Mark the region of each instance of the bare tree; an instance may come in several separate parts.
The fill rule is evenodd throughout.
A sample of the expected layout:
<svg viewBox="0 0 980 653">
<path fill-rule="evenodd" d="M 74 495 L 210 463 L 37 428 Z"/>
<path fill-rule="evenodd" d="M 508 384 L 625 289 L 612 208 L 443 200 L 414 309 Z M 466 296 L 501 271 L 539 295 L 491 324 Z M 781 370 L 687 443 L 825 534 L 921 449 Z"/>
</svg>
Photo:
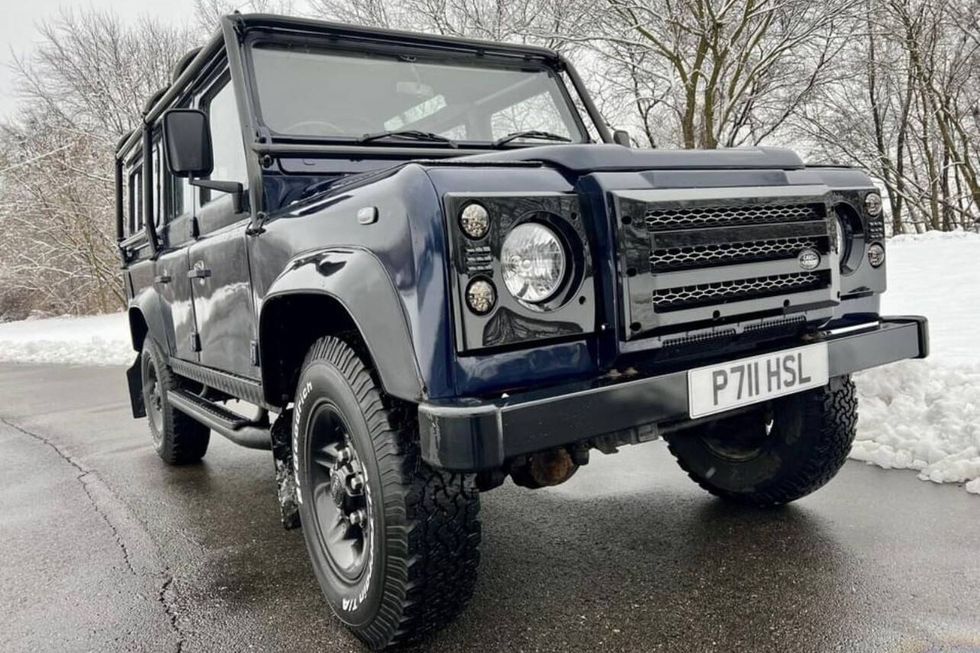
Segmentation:
<svg viewBox="0 0 980 653">
<path fill-rule="evenodd" d="M 114 239 L 112 157 L 115 142 L 138 124 L 145 99 L 169 81 L 174 62 L 192 43 L 188 31 L 145 19 L 128 28 L 114 15 L 98 11 L 78 12 L 67 10 L 40 26 L 41 42 L 31 56 L 14 60 L 23 102 L 18 113 L 0 129 L 4 158 L 0 173 L 0 223 L 3 235 L 0 241 L 0 302 L 22 311 L 69 312 L 106 311 L 122 305 L 122 298 Z"/>
<path fill-rule="evenodd" d="M 866 28 L 851 41 L 837 64 L 846 74 L 832 84 L 825 86 L 794 120 L 800 135 L 816 144 L 815 151 L 831 159 L 862 166 L 880 181 L 888 196 L 893 233 L 911 230 L 969 228 L 975 225 L 980 208 L 975 192 L 978 168 L 980 85 L 980 34 L 973 10 L 979 5 L 975 0 L 866 0 L 863 22 Z"/>
<path fill-rule="evenodd" d="M 693 0 L 686 2 L 655 0 L 640 3 L 627 0 L 606 0 L 601 11 L 593 11 L 587 31 L 567 37 L 572 41 L 588 43 L 609 59 L 610 74 L 624 74 L 629 81 L 622 86 L 638 88 L 637 97 L 646 99 L 637 105 L 642 125 L 650 124 L 652 112 L 675 129 L 674 143 L 687 148 L 759 144 L 772 136 L 833 73 L 831 64 L 846 41 L 856 5 L 855 0 L 832 0 L 820 4 L 795 0 Z"/>
</svg>

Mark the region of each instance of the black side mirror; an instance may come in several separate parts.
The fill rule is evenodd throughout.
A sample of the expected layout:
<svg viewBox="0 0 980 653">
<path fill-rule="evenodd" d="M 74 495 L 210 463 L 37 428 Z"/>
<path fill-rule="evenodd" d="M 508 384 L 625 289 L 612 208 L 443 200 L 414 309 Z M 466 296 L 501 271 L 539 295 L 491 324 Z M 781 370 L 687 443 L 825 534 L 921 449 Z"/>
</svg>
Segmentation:
<svg viewBox="0 0 980 653">
<path fill-rule="evenodd" d="M 167 164 L 172 174 L 177 177 L 208 177 L 213 171 L 213 153 L 207 114 L 196 109 L 170 109 L 162 115 L 163 138 Z"/>
<path fill-rule="evenodd" d="M 626 147 L 631 147 L 631 138 L 629 132 L 625 130 L 615 130 L 613 133 L 613 141 L 617 144 Z"/>
</svg>

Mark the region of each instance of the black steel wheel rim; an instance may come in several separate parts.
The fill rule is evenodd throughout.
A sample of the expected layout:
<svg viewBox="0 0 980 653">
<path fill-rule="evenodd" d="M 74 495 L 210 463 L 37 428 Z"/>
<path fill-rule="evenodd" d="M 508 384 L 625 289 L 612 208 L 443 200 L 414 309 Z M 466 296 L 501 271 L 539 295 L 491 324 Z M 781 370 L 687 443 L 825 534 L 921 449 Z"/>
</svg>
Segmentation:
<svg viewBox="0 0 980 653">
<path fill-rule="evenodd" d="M 715 456 L 733 462 L 748 462 L 762 455 L 769 447 L 773 441 L 773 432 L 776 428 L 776 421 L 771 407 L 767 406 L 758 410 L 717 422 L 709 426 L 702 438 L 705 444 Z"/>
<path fill-rule="evenodd" d="M 327 401 L 314 409 L 309 422 L 309 461 L 308 465 L 315 532 L 330 567 L 336 576 L 349 584 L 357 583 L 364 574 L 370 554 L 372 539 L 371 501 L 365 470 L 352 441 L 349 426 L 337 407 Z"/>
</svg>

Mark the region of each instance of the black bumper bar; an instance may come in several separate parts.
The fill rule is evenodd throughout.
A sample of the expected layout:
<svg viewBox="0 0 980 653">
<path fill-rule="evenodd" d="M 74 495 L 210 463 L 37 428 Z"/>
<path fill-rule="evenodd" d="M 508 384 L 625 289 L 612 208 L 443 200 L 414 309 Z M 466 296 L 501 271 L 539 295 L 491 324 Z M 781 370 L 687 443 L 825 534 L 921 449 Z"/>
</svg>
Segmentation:
<svg viewBox="0 0 980 653">
<path fill-rule="evenodd" d="M 689 420 L 687 369 L 666 374 L 616 382 L 605 380 L 567 384 L 490 401 L 469 400 L 441 403 L 424 403 L 418 406 L 422 456 L 432 466 L 459 471 L 475 471 L 500 467 L 506 460 L 516 456 L 544 450 L 643 425 L 660 425 L 682 423 Z M 830 333 L 821 340 L 828 343 L 830 376 L 840 376 L 906 359 L 925 358 L 928 354 L 928 326 L 925 317 L 882 317 L 876 326 L 840 334 Z"/>
</svg>

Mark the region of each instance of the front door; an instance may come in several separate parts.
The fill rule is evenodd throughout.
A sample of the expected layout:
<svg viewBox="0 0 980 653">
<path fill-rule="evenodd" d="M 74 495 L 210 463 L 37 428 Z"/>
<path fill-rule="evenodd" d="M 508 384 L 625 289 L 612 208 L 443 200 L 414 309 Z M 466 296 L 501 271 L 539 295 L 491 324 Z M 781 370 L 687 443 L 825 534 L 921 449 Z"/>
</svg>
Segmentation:
<svg viewBox="0 0 980 653">
<path fill-rule="evenodd" d="M 237 210 L 235 198 L 229 194 L 198 188 L 199 208 L 197 212 L 198 239 L 190 248 L 187 275 L 191 281 L 201 365 L 246 377 L 257 378 L 257 369 L 251 362 L 251 342 L 254 337 L 255 321 L 245 234 L 249 221 L 249 212 Z M 225 77 L 220 79 L 201 97 L 200 108 L 208 113 L 213 147 L 214 168 L 210 179 L 219 181 L 247 182 L 244 148 L 234 92 L 231 83 Z"/>
</svg>

